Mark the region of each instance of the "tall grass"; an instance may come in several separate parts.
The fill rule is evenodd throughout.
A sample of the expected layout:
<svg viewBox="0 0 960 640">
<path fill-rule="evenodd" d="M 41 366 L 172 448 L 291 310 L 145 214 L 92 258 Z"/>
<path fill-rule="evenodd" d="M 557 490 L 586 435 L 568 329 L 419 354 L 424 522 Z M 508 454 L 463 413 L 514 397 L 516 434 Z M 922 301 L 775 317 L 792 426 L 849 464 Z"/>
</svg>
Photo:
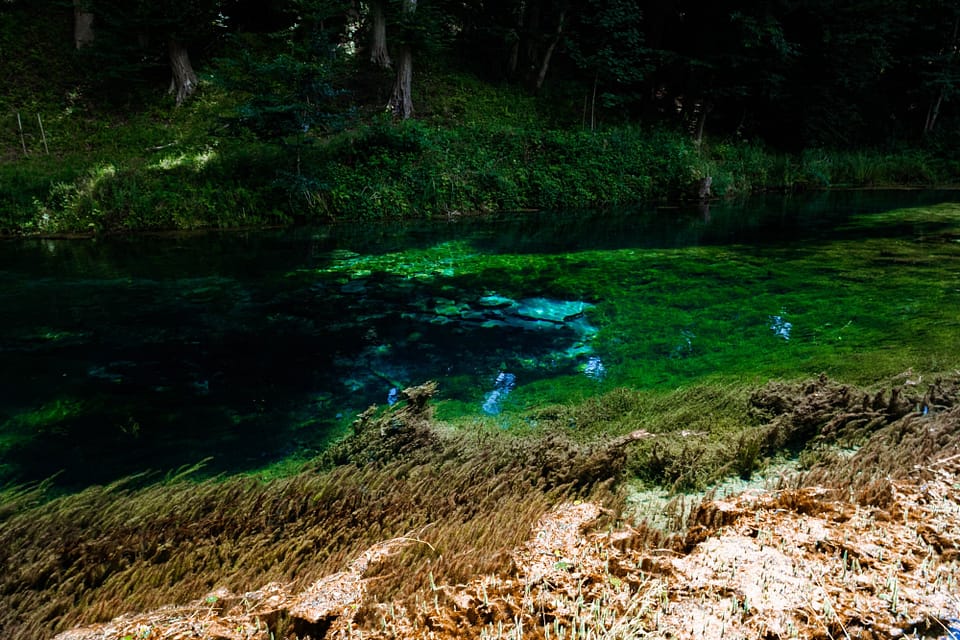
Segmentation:
<svg viewBox="0 0 960 640">
<path fill-rule="evenodd" d="M 291 477 L 264 482 L 254 476 L 194 481 L 182 474 L 144 488 L 133 488 L 129 481 L 91 489 L 36 505 L 21 496 L 8 510 L 0 528 L 0 635 L 11 640 L 45 637 L 76 625 L 111 619 L 120 614 L 198 598 L 220 586 L 239 593 L 276 580 L 300 589 L 323 575 L 340 569 L 372 544 L 397 536 L 414 536 L 430 543 L 410 547 L 385 564 L 376 583 L 376 597 L 406 597 L 434 580 L 455 584 L 476 574 L 505 568 L 509 550 L 524 540 L 530 528 L 551 505 L 572 496 L 611 500 L 609 483 L 618 473 L 616 464 L 595 464 L 597 451 L 558 436 L 520 439 L 494 435 L 481 443 L 467 435 L 443 434 L 427 419 L 425 407 L 410 406 L 378 416 L 368 413 L 357 422 L 355 435 L 331 451 L 327 458 Z M 559 464 L 543 466 L 529 463 L 548 455 Z"/>
<path fill-rule="evenodd" d="M 938 380 L 923 388 L 901 379 L 893 391 L 865 391 L 822 378 L 804 383 L 773 383 L 750 395 L 745 387 L 704 386 L 655 396 L 622 389 L 574 407 L 545 407 L 528 414 L 530 429 L 512 433 L 493 429 L 454 427 L 435 421 L 430 401 L 434 385 L 406 390 L 406 402 L 384 410 L 373 407 L 357 418 L 351 435 L 294 475 L 266 481 L 253 476 L 192 480 L 191 469 L 146 486 L 141 477 L 46 500 L 43 487 L 7 490 L 0 521 L 0 635 L 15 640 L 48 636 L 76 625 L 108 620 L 126 611 L 140 611 L 201 598 L 218 587 L 241 593 L 276 580 L 297 592 L 320 577 L 338 571 L 372 545 L 394 537 L 414 538 L 428 543 L 408 546 L 373 569 L 370 602 L 431 602 L 431 584 L 466 584 L 476 575 L 510 572 L 510 551 L 522 545 L 536 521 L 555 504 L 576 498 L 603 501 L 616 515 L 624 504 L 614 485 L 626 470 L 682 490 L 725 474 L 750 472 L 763 458 L 785 450 L 805 451 L 801 458 L 812 469 L 808 478 L 847 493 L 852 487 L 872 504 L 881 499 L 891 480 L 931 456 L 956 457 L 958 379 Z M 853 464 L 831 453 L 834 446 L 863 444 Z M 638 428 L 651 433 L 627 450 L 628 438 L 610 436 Z"/>
</svg>

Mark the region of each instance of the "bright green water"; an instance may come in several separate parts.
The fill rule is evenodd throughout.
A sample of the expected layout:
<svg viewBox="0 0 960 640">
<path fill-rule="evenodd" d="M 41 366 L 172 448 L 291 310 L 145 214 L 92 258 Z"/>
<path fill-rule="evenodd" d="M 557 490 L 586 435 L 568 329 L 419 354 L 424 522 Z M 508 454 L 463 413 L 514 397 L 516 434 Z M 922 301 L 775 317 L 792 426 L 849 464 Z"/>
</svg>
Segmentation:
<svg viewBox="0 0 960 640">
<path fill-rule="evenodd" d="M 24 240 L 0 244 L 0 483 L 37 480 L 62 470 L 59 481 L 67 487 L 105 481 L 145 469 L 170 469 L 211 456 L 210 470 L 234 472 L 317 452 L 369 403 L 386 403 L 391 388 L 437 379 L 441 386 L 441 416 L 475 416 L 509 428 L 524 410 L 547 403 L 572 401 L 620 386 L 664 391 L 719 377 L 749 383 L 827 373 L 851 381 L 875 381 L 912 367 L 918 372 L 960 368 L 960 206 L 954 193 L 825 193 L 805 198 L 776 198 L 690 210 L 632 211 L 619 214 L 540 214 L 405 225 L 80 241 Z"/>
</svg>

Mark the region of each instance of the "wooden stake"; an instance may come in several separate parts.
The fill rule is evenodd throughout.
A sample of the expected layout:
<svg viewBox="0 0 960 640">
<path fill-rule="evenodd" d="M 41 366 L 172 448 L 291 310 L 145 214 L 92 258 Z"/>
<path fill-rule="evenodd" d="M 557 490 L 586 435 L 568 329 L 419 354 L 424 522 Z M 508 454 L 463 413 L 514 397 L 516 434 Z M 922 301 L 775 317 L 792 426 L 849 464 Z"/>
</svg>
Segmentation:
<svg viewBox="0 0 960 640">
<path fill-rule="evenodd" d="M 43 126 L 40 114 L 37 112 L 37 117 L 40 128 L 42 138 L 46 154 L 49 155 L 49 149 L 47 143 Z"/>
<path fill-rule="evenodd" d="M 19 112 L 17 112 L 17 117 L 20 134 L 24 155 L 28 155 L 26 147 L 25 142 L 22 124 L 21 118 Z"/>
</svg>

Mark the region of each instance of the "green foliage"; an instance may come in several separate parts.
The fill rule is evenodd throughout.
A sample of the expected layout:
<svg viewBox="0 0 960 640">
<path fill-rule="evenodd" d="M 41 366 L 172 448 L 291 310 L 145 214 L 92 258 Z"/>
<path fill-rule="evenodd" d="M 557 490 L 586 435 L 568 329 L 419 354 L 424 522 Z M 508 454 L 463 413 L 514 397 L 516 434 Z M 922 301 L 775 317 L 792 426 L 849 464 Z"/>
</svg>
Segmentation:
<svg viewBox="0 0 960 640">
<path fill-rule="evenodd" d="M 646 482 L 679 491 L 699 489 L 730 475 L 749 477 L 774 450 L 764 446 L 763 437 L 765 433 L 749 410 L 747 388 L 731 382 L 709 381 L 674 391 L 638 391 L 622 387 L 572 405 L 550 405 L 533 410 L 524 418 L 541 430 L 558 430 L 588 440 L 602 435 L 625 434 L 641 429 L 652 435 L 634 445 L 628 457 L 628 468 L 632 475 Z"/>
<path fill-rule="evenodd" d="M 613 107 L 636 99 L 635 89 L 653 69 L 652 54 L 644 45 L 643 12 L 636 0 L 590 0 L 587 11 L 577 15 L 579 19 L 565 39 L 566 48 L 576 65 L 588 76 L 593 76 L 594 90 L 600 90 L 599 98 L 605 107 Z"/>
<path fill-rule="evenodd" d="M 768 189 L 804 189 L 840 186 L 934 185 L 951 179 L 951 164 L 924 151 L 894 153 L 811 150 L 798 157 L 775 154 L 756 144 L 731 141 L 696 146 L 681 132 L 632 126 L 609 127 L 595 132 L 565 129 L 542 129 L 526 124 L 526 114 L 503 113 L 502 103 L 491 97 L 480 114 L 463 110 L 459 127 L 442 127 L 431 121 L 394 122 L 384 117 L 320 138 L 305 134 L 277 140 L 246 137 L 219 139 L 205 133 L 210 105 L 200 101 L 191 109 L 178 110 L 179 123 L 172 130 L 163 112 L 136 120 L 131 126 L 93 131 L 92 142 L 105 148 L 99 159 L 72 157 L 66 162 L 38 155 L 1 167 L 0 201 L 5 203 L 0 223 L 8 232 L 81 233 L 146 229 L 216 227 L 285 222 L 292 220 L 378 219 L 526 209 L 604 208 L 657 199 L 672 201 L 698 197 L 699 181 L 710 176 L 713 196 L 730 196 Z M 146 156 L 125 157 L 122 149 L 160 148 Z M 182 142 L 161 145 L 176 130 Z"/>
<path fill-rule="evenodd" d="M 635 114 L 654 106 L 633 91 L 649 81 L 649 65 L 667 65 L 660 53 L 646 49 L 648 35 L 630 11 L 631 2 L 596 1 L 567 22 L 567 38 L 556 51 L 558 70 L 577 60 L 577 73 L 536 97 L 513 85 L 495 85 L 433 60 L 415 75 L 419 121 L 396 124 L 381 114 L 388 75 L 368 70 L 353 56 L 342 2 L 303 2 L 272 9 L 278 31 L 218 37 L 211 46 L 220 56 L 202 93 L 180 110 L 153 95 L 142 107 L 119 114 L 97 106 L 79 83 L 60 97 L 40 92 L 23 108 L 25 157 L 16 123 L 17 104 L 5 115 L 0 137 L 5 163 L 0 166 L 0 228 L 8 232 L 81 233 L 312 221 L 427 216 L 524 209 L 605 208 L 645 201 L 697 199 L 702 181 L 711 178 L 713 196 L 731 196 L 769 189 L 801 190 L 838 186 L 936 185 L 957 180 L 958 164 L 947 111 L 923 147 L 903 145 L 845 150 L 818 146 L 789 156 L 755 138 L 709 136 L 712 121 L 724 126 L 722 108 L 709 113 L 706 139 L 697 146 L 682 127 L 635 123 Z M 696 53 L 708 65 L 686 80 L 703 89 L 709 75 L 712 100 L 749 98 L 758 85 L 782 81 L 783 65 L 798 63 L 796 41 L 787 38 L 785 15 L 764 13 L 755 7 L 741 7 L 730 18 L 732 32 L 700 44 L 713 50 Z M 416 30 L 426 39 L 437 25 L 482 21 L 468 10 L 438 5 L 417 17 Z M 723 73 L 699 74 L 724 59 L 717 51 L 734 54 L 739 68 L 774 51 L 773 66 L 738 78 L 735 92 Z M 113 25 L 136 24 L 160 8 L 103 4 L 105 47 Z M 595 131 L 585 131 L 584 82 L 589 74 L 615 95 L 599 101 L 601 120 Z M 24 38 L 39 38 L 38 33 L 0 28 L 2 51 L 26 50 Z M 232 30 L 231 14 L 213 25 L 205 17 L 196 28 L 212 35 Z M 47 158 L 34 117 L 42 112 L 52 155 Z M 175 16 L 158 14 L 155 27 L 176 25 Z M 922 21 L 925 30 L 942 41 L 950 36 Z M 935 82 L 925 96 L 944 90 L 944 106 L 952 93 Z M 837 47 L 857 48 L 859 40 L 849 34 Z M 12 58 L 16 68 L 28 69 L 27 53 Z M 66 51 L 46 49 L 42 55 L 66 60 Z M 952 74 L 949 56 L 932 66 Z M 922 16 L 953 15 L 938 5 Z M 879 27 L 868 35 L 870 43 L 890 32 Z M 117 58 L 118 79 L 133 82 Z M 504 29 L 513 14 L 492 17 Z M 8 99 L 21 99 L 17 89 L 6 88 Z M 208 11 L 204 3 L 194 3 L 189 11 Z M 846 14 L 833 18 L 839 24 L 854 19 Z M 891 65 L 900 54 L 888 49 Z M 742 101 L 746 118 L 754 110 Z"/>
<path fill-rule="evenodd" d="M 33 116 L 37 106 L 60 97 L 74 81 L 78 71 L 73 54 L 72 23 L 72 8 L 63 3 L 46 1 L 6 3 L 0 11 L 0 64 L 6 79 L 0 86 L 0 114 L 20 110 Z M 3 133 L 14 130 L 4 125 Z"/>
</svg>

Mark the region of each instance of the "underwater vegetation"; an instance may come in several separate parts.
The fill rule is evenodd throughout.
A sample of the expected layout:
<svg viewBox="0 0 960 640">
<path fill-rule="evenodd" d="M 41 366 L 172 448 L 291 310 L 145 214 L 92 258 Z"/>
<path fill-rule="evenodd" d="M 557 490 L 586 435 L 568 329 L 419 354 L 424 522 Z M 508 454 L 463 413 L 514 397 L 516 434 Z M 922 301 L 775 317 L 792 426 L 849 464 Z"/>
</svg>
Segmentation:
<svg viewBox="0 0 960 640">
<path fill-rule="evenodd" d="M 341 228 L 234 237 L 152 240 L 156 253 L 134 240 L 107 241 L 102 248 L 27 243 L 0 257 L 0 307 L 21 310 L 3 318 L 0 413 L 0 636 L 35 638 L 138 610 L 199 598 L 220 586 L 236 593 L 276 580 L 297 590 L 344 566 L 374 544 L 398 537 L 425 541 L 402 549 L 373 574 L 372 602 L 399 602 L 412 611 L 435 595 L 429 584 L 465 584 L 479 573 L 511 571 L 509 556 L 543 515 L 566 500 L 602 503 L 609 523 L 629 518 L 628 492 L 649 489 L 677 494 L 708 489 L 727 477 L 752 478 L 775 460 L 796 459 L 809 478 L 883 502 L 866 469 L 894 476 L 923 456 L 954 447 L 960 331 L 960 205 L 948 203 L 902 209 L 813 213 L 798 221 L 778 209 L 745 222 L 718 206 L 707 219 L 698 211 L 577 219 L 505 218 L 365 233 Z M 379 624 L 380 609 L 357 611 L 357 624 Z M 663 541 L 662 532 L 650 530 L 637 545 Z M 676 529 L 690 510 L 674 508 Z"/>
<path fill-rule="evenodd" d="M 624 386 L 667 398 L 677 389 L 717 384 L 720 388 L 820 374 L 865 385 L 914 367 L 919 372 L 949 371 L 960 348 L 960 225 L 955 202 L 891 209 L 893 198 L 858 201 L 847 193 L 748 205 L 712 204 L 711 209 L 531 214 L 377 227 L 340 227 L 183 238 L 115 239 L 85 245 L 49 240 L 24 242 L 2 256 L 0 306 L 19 310 L 3 317 L 0 382 L 10 392 L 0 399 L 2 482 L 40 481 L 59 472 L 58 483 L 75 489 L 150 469 L 172 469 L 210 457 L 209 474 L 246 471 L 313 457 L 343 433 L 355 415 L 397 390 L 433 379 L 439 383 L 438 416 L 454 422 L 487 421 L 503 429 L 525 429 L 535 407 L 575 404 Z M 85 408 L 62 418 L 44 408 L 69 405 L 81 397 Z"/>
</svg>

